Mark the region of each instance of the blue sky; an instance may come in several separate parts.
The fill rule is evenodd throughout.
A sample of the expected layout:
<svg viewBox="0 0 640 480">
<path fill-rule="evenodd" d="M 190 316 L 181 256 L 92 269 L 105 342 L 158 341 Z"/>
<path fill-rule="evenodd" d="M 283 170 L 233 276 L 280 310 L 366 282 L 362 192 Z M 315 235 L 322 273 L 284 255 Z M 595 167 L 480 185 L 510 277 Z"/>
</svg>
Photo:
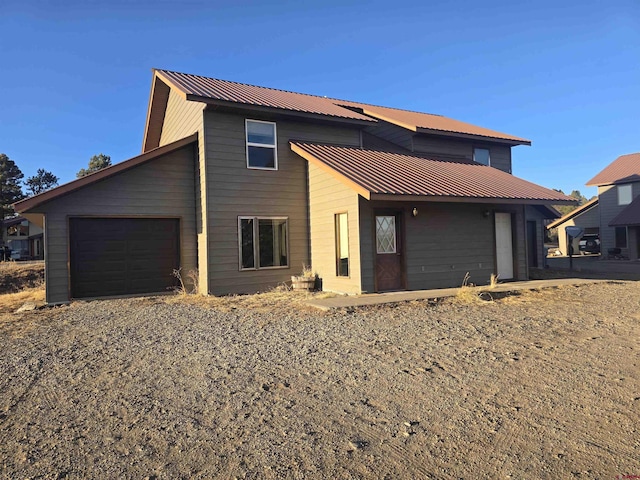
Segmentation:
<svg viewBox="0 0 640 480">
<path fill-rule="evenodd" d="M 140 153 L 153 67 L 302 92 L 440 114 L 533 140 L 533 145 L 513 148 L 513 174 L 545 186 L 596 194 L 583 184 L 620 154 L 640 151 L 640 8 L 638 0 L 602 1 L 428 1 L 410 2 L 290 1 L 157 1 L 113 0 L 56 1 L 0 0 L 0 151 L 13 159 L 28 177 L 42 167 L 61 177 L 62 182 L 71 181 L 93 154 L 106 153 L 117 163 Z"/>
</svg>

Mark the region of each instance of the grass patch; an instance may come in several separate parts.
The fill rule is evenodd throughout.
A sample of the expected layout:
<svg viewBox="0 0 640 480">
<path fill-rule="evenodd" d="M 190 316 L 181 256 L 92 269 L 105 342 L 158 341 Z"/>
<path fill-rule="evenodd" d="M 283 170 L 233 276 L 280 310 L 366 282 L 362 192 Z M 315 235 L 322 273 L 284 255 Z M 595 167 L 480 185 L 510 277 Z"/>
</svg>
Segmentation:
<svg viewBox="0 0 640 480">
<path fill-rule="evenodd" d="M 459 304 L 468 305 L 473 305 L 482 304 L 495 300 L 489 291 L 495 289 L 498 284 L 498 276 L 494 274 L 491 275 L 489 284 L 485 286 L 476 286 L 469 282 L 470 276 L 467 271 L 464 278 L 461 286 L 455 296 L 454 301 Z"/>
<path fill-rule="evenodd" d="M 32 263 L 12 262 L 0 262 L 0 294 L 12 293 L 16 293 L 26 289 L 41 288 L 44 284 L 44 262 Z"/>
<path fill-rule="evenodd" d="M 45 304 L 45 293 L 44 284 L 39 287 L 31 288 L 15 293 L 9 293 L 0 295 L 0 313 L 6 314 L 15 312 L 19 308 L 27 302 L 31 302 L 36 304 L 39 306 Z"/>
<path fill-rule="evenodd" d="M 258 311 L 284 311 L 312 309 L 305 303 L 311 299 L 328 298 L 336 295 L 327 291 L 314 293 L 301 291 L 294 291 L 288 286 L 284 284 L 266 292 L 242 295 L 209 296 L 197 294 L 181 294 L 163 298 L 167 303 L 178 304 L 176 303 L 196 305 L 205 308 L 213 308 L 217 310 L 228 312 L 237 309 L 246 309 Z"/>
</svg>

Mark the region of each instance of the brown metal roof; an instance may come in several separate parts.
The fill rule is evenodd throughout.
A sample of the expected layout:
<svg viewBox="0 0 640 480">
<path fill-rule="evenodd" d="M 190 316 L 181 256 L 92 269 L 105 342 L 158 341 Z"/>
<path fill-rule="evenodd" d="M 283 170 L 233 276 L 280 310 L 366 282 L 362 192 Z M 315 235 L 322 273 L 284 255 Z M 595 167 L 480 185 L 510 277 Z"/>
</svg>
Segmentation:
<svg viewBox="0 0 640 480">
<path fill-rule="evenodd" d="M 197 133 L 163 146 L 156 148 L 136 157 L 121 162 L 105 168 L 60 186 L 34 196 L 29 197 L 13 204 L 15 210 L 20 213 L 27 212 L 44 203 L 120 173 L 154 159 L 162 155 L 186 146 L 197 141 L 198 137 Z"/>
<path fill-rule="evenodd" d="M 322 97 L 303 94 L 205 77 L 163 70 L 156 70 L 157 74 L 184 93 L 188 99 L 203 101 L 212 100 L 272 108 L 363 121 L 370 123 L 375 123 L 374 119 L 351 110 L 337 105 L 329 99 Z"/>
<path fill-rule="evenodd" d="M 529 140 L 480 127 L 439 115 L 404 110 L 305 94 L 251 85 L 159 69 L 154 71 L 159 77 L 179 90 L 190 100 L 225 102 L 280 109 L 361 121 L 375 122 L 374 118 L 384 120 L 416 132 L 444 134 L 448 135 L 452 134 L 504 141 L 513 144 L 532 144 Z"/>
<path fill-rule="evenodd" d="M 619 157 L 586 183 L 587 186 L 595 186 L 640 181 L 640 153 L 634 153 L 623 155 Z"/>
<path fill-rule="evenodd" d="M 429 159 L 411 154 L 405 154 L 348 147 L 295 142 L 290 142 L 292 150 L 308 160 L 331 172 L 365 198 L 372 199 L 392 198 L 397 199 L 412 199 L 423 196 L 425 200 L 478 202 L 488 202 L 497 201 L 509 203 L 552 204 L 565 204 L 576 203 L 574 199 L 558 192 L 529 182 L 491 167 L 475 163 L 450 162 Z"/>
<path fill-rule="evenodd" d="M 526 139 L 488 129 L 439 115 L 432 114 L 371 105 L 351 101 L 347 102 L 343 102 L 344 105 L 360 109 L 365 113 L 381 120 L 398 125 L 416 132 L 427 133 L 454 133 L 468 135 L 476 137 L 484 137 L 491 139 L 506 140 L 515 144 L 523 144 L 530 145 L 531 141 Z"/>
<path fill-rule="evenodd" d="M 547 229 L 555 228 L 568 220 L 573 218 L 594 207 L 598 206 L 598 197 L 595 198 L 578 207 L 565 215 L 546 226 Z"/>
<path fill-rule="evenodd" d="M 609 223 L 609 226 L 623 226 L 640 225 L 640 196 L 636 196 L 634 200 L 619 214 Z"/>
</svg>

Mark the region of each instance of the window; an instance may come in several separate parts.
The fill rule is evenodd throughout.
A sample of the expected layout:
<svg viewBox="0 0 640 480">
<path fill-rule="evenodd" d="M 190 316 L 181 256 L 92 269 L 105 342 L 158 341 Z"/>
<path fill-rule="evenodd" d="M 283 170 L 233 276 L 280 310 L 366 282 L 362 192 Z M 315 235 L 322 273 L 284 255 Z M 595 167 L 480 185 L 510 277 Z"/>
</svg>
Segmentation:
<svg viewBox="0 0 640 480">
<path fill-rule="evenodd" d="M 247 168 L 258 169 L 277 170 L 276 123 L 253 120 L 246 120 L 246 134 Z"/>
<path fill-rule="evenodd" d="M 615 247 L 618 248 L 627 248 L 627 227 L 615 227 Z"/>
<path fill-rule="evenodd" d="M 396 233 L 395 216 L 376 216 L 376 250 L 377 254 L 396 254 Z"/>
<path fill-rule="evenodd" d="M 632 185 L 618 185 L 617 189 L 618 197 L 618 205 L 627 205 L 631 203 L 632 199 Z"/>
<path fill-rule="evenodd" d="M 490 165 L 490 153 L 489 149 L 481 148 L 474 148 L 473 154 L 473 158 L 474 162 L 475 162 L 486 165 Z"/>
<path fill-rule="evenodd" d="M 268 268 L 281 268 L 288 267 L 288 219 L 284 217 L 238 217 L 240 260 L 240 270 L 250 270 Z"/>
<path fill-rule="evenodd" d="M 336 275 L 347 277 L 349 276 L 349 255 L 348 232 L 348 220 L 347 213 L 340 213 L 335 215 L 336 247 Z"/>
</svg>

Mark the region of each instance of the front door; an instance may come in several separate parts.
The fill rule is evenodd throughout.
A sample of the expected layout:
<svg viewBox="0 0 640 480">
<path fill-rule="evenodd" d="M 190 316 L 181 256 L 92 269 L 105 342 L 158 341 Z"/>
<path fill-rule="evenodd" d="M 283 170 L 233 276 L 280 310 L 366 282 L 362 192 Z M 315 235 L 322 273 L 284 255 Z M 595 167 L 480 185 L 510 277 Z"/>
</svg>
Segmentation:
<svg viewBox="0 0 640 480">
<path fill-rule="evenodd" d="M 400 236 L 400 215 L 396 213 L 377 215 L 375 217 L 376 270 L 376 287 L 377 291 L 384 291 L 399 290 L 403 288 L 403 277 L 402 244 Z"/>
<path fill-rule="evenodd" d="M 496 212 L 495 214 L 496 268 L 499 280 L 508 280 L 513 279 L 514 275 L 513 248 L 513 237 L 510 213 L 504 213 Z"/>
</svg>

